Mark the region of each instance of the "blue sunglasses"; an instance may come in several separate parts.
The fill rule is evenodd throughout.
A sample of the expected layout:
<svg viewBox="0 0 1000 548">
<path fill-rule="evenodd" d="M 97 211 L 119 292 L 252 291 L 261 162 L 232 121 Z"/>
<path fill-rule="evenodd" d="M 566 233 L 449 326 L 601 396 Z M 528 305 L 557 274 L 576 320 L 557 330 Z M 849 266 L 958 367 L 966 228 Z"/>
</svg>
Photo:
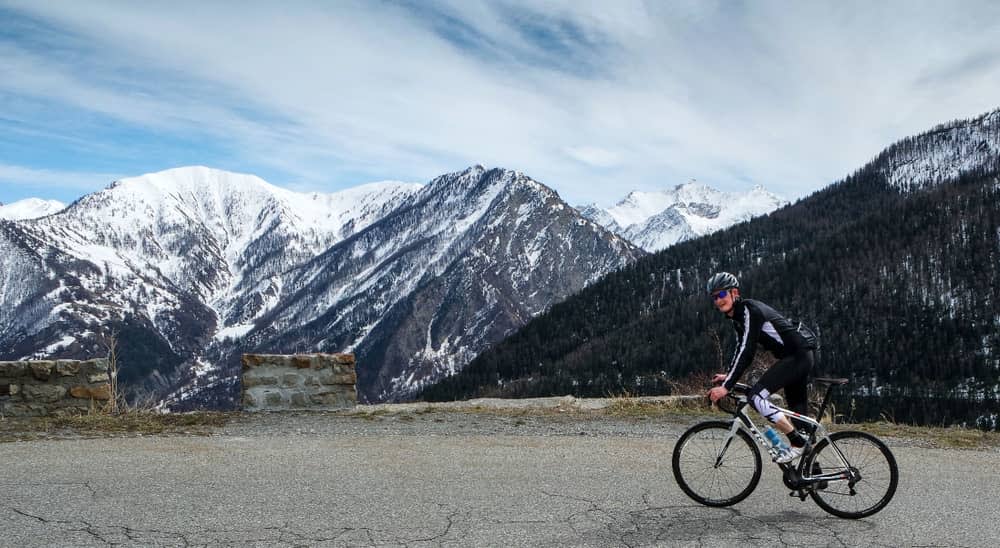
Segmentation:
<svg viewBox="0 0 1000 548">
<path fill-rule="evenodd" d="M 714 293 L 710 294 L 713 300 L 718 300 L 727 298 L 729 294 L 729 290 L 721 290 L 721 291 Z"/>
</svg>

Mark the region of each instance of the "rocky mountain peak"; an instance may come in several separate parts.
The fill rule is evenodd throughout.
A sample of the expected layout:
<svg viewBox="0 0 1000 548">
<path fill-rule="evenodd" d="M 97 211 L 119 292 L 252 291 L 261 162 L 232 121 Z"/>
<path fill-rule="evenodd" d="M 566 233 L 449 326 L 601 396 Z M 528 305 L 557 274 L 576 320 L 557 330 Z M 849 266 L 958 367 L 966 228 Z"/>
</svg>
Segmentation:
<svg viewBox="0 0 1000 548">
<path fill-rule="evenodd" d="M 657 251 L 684 240 L 710 233 L 756 216 L 765 214 L 785 204 L 782 199 L 758 185 L 746 192 L 723 192 L 690 178 L 687 182 L 659 191 L 632 191 L 614 206 L 606 210 L 595 206 L 580 208 L 581 214 L 638 245 L 647 251 Z"/>
</svg>

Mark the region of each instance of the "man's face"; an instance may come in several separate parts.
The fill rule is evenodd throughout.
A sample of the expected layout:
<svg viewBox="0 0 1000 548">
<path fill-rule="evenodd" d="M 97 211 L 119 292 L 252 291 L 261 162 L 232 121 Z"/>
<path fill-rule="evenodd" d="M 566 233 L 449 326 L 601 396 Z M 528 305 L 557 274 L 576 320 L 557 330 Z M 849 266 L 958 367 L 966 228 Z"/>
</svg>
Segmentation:
<svg viewBox="0 0 1000 548">
<path fill-rule="evenodd" d="M 733 315 L 733 311 L 735 300 L 739 294 L 739 290 L 735 288 L 719 290 L 712 293 L 711 297 L 713 300 L 714 306 L 721 312 L 731 317 Z"/>
</svg>

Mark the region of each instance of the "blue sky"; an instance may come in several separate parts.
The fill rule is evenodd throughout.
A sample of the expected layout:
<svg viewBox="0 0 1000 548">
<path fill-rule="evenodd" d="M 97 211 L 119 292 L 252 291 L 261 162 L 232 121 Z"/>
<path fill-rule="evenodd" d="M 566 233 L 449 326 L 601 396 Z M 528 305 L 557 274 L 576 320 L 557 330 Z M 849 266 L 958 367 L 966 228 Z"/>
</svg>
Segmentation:
<svg viewBox="0 0 1000 548">
<path fill-rule="evenodd" d="M 556 189 L 569 203 L 610 205 L 631 190 L 667 188 L 693 178 L 724 190 L 745 190 L 756 183 L 793 200 L 853 172 L 891 142 L 953 119 L 969 118 L 1000 106 L 1000 2 L 792 2 L 456 1 L 210 2 L 0 1 L 0 203 L 34 196 L 67 202 L 117 179 L 184 165 L 202 165 L 258 175 L 274 184 L 297 190 L 333 191 L 383 179 L 421 182 L 476 163 L 519 170 Z"/>
</svg>

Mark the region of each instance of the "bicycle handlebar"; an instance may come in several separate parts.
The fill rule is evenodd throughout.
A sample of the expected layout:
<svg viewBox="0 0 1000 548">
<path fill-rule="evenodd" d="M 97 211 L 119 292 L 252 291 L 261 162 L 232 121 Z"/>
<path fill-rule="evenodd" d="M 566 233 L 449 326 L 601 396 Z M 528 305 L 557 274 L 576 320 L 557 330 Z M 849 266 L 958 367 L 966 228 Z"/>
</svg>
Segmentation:
<svg viewBox="0 0 1000 548">
<path fill-rule="evenodd" d="M 745 395 L 749 391 L 751 387 L 749 385 L 742 383 L 735 383 L 730 393 L 738 395 Z"/>
</svg>

